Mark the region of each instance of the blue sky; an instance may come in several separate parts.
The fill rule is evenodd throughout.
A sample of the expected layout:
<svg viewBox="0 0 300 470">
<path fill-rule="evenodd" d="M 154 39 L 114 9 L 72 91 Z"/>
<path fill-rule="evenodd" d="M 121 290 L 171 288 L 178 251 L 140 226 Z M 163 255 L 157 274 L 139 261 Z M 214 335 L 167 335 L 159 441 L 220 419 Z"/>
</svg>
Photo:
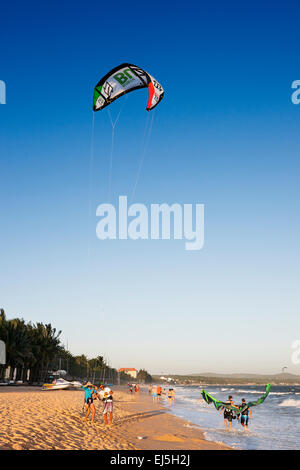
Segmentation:
<svg viewBox="0 0 300 470">
<path fill-rule="evenodd" d="M 299 137 L 300 107 L 291 103 L 291 83 L 300 77 L 298 56 L 299 34 L 299 5 L 295 2 L 252 2 L 247 4 L 235 2 L 161 2 L 152 6 L 138 2 L 86 3 L 54 1 L 50 3 L 18 2 L 1 6 L 1 60 L 0 77 L 7 85 L 7 105 L 0 105 L 1 230 L 0 235 L 0 302 L 8 317 L 21 316 L 27 320 L 49 322 L 63 331 L 62 338 L 73 354 L 106 355 L 114 367 L 145 367 L 151 372 L 279 372 L 284 365 L 291 372 L 300 373 L 300 366 L 291 364 L 292 342 L 300 337 L 299 304 Z M 183 241 L 101 241 L 96 238 L 96 206 L 107 199 L 111 128 L 106 109 L 95 114 L 94 158 L 90 180 L 92 104 L 93 88 L 102 76 L 114 66 L 127 61 L 143 67 L 165 87 L 165 97 L 156 110 L 152 131 L 135 197 L 139 203 L 205 203 L 205 246 L 200 252 L 186 252 Z M 140 158 L 146 114 L 147 91 L 141 90 L 128 96 L 116 127 L 112 179 L 112 201 L 132 191 Z M 125 97 L 110 106 L 112 116 L 116 118 Z"/>
</svg>

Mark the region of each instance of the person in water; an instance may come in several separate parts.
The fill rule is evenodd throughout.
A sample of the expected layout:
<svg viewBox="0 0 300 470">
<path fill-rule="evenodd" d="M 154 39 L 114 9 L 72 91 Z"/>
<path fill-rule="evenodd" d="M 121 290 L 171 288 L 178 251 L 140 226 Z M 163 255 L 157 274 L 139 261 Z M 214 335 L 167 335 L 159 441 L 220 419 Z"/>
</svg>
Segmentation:
<svg viewBox="0 0 300 470">
<path fill-rule="evenodd" d="M 235 414 L 234 416 L 234 411 L 225 407 L 221 407 L 220 414 L 224 409 L 224 415 L 223 413 L 224 419 L 224 425 L 226 430 L 227 428 L 227 423 L 228 421 L 228 426 L 230 431 L 232 428 L 232 420 L 236 418 Z M 239 408 L 235 407 L 232 396 L 230 395 L 226 404 L 230 405 L 234 407 L 238 410 L 238 409 Z"/>
<path fill-rule="evenodd" d="M 249 416 L 252 420 L 252 412 L 250 408 L 246 408 L 245 410 L 241 412 L 241 418 L 240 416 L 241 421 L 241 425 L 246 429 L 248 426 Z M 242 402 L 240 408 L 241 409 L 243 409 L 244 408 L 246 404 L 246 401 L 243 397 Z"/>
<path fill-rule="evenodd" d="M 91 418 L 92 423 L 94 422 L 95 414 L 96 410 L 93 402 L 96 395 L 96 391 L 93 385 L 89 382 L 88 382 L 82 387 L 85 393 L 84 397 L 85 407 L 86 412 L 84 420 L 86 422 L 91 412 L 92 415 Z"/>
<path fill-rule="evenodd" d="M 174 395 L 173 394 L 173 389 L 169 389 L 168 392 L 167 396 L 169 404 L 169 406 L 171 406 L 174 400 L 173 399 Z"/>
</svg>

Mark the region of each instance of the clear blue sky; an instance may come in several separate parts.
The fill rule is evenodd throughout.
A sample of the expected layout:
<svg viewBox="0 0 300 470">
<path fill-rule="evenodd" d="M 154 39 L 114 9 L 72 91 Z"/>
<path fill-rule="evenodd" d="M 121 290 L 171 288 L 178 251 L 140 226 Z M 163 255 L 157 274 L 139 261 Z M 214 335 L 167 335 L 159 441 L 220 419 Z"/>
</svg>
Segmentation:
<svg viewBox="0 0 300 470">
<path fill-rule="evenodd" d="M 8 317 L 21 316 L 28 321 L 50 322 L 63 331 L 62 338 L 73 354 L 106 355 L 114 367 L 145 367 L 151 372 L 276 372 L 286 365 L 289 372 L 300 373 L 300 366 L 291 365 L 292 341 L 300 339 L 299 300 L 299 183 L 300 107 L 291 103 L 291 82 L 300 78 L 299 57 L 299 2 L 162 2 L 151 4 L 143 2 L 52 2 L 5 3 L 1 8 L 1 59 L 0 78 L 7 84 L 7 105 L 0 105 L 1 230 L 0 235 L 0 302 Z M 137 202 L 147 204 L 159 202 L 205 203 L 205 246 L 201 252 L 186 252 L 182 241 L 99 241 L 95 236 L 97 204 L 106 202 L 111 130 L 106 109 L 95 114 L 95 148 L 91 187 L 89 178 L 93 87 L 108 70 L 125 61 L 139 65 L 153 75 L 165 87 L 165 97 L 156 110 L 152 133 L 135 198 Z M 147 92 L 142 90 L 129 95 L 116 128 L 112 184 L 114 201 L 120 193 L 130 195 L 135 179 L 146 117 Z M 125 97 L 111 106 L 112 117 L 116 117 Z"/>
</svg>

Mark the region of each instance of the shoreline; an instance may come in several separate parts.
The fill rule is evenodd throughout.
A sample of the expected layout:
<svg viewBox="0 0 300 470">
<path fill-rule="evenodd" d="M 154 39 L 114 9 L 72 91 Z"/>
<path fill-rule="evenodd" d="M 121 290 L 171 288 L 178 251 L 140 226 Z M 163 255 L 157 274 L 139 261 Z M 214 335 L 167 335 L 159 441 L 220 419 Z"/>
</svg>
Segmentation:
<svg viewBox="0 0 300 470">
<path fill-rule="evenodd" d="M 267 382 L 263 383 L 237 383 L 239 382 L 233 383 L 207 383 L 203 382 L 199 383 L 180 383 L 176 382 L 176 386 L 185 387 L 235 387 L 250 386 L 263 387 L 265 386 Z M 281 387 L 300 386 L 300 383 L 277 383 L 268 382 L 273 388 L 274 386 Z"/>
<path fill-rule="evenodd" d="M 114 420 L 112 425 L 103 425 L 102 403 L 96 403 L 96 412 L 95 423 L 83 422 L 82 406 L 83 402 L 83 391 L 69 390 L 42 391 L 36 387 L 0 387 L 0 418 L 1 422 L 0 437 L 0 450 L 142 450 L 231 450 L 233 449 L 223 444 L 205 440 L 203 432 L 198 426 L 191 423 L 170 413 L 167 406 L 160 403 L 153 404 L 151 395 L 142 389 L 137 393 L 130 394 L 125 386 L 114 387 Z"/>
<path fill-rule="evenodd" d="M 142 430 L 144 434 L 139 436 L 146 438 L 138 440 L 136 435 L 132 437 L 136 445 L 139 450 L 234 450 L 224 444 L 206 440 L 203 432 L 198 425 L 170 413 L 167 405 L 161 403 L 153 404 L 151 395 L 145 391 L 139 396 L 133 395 L 132 400 L 127 406 L 128 409 L 140 415 L 137 422 L 137 430 Z M 146 408 L 148 411 L 142 411 Z M 127 395 L 129 393 L 123 392 Z"/>
</svg>

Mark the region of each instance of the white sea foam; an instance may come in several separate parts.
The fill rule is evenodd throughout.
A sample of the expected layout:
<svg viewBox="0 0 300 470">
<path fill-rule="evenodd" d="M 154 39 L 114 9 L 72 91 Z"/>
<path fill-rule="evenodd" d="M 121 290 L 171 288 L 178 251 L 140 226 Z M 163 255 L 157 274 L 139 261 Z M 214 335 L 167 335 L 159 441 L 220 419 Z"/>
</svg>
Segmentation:
<svg viewBox="0 0 300 470">
<path fill-rule="evenodd" d="M 199 426 L 195 424 L 196 425 L 184 424 L 184 428 L 185 427 L 196 429 L 199 429 Z"/>
<path fill-rule="evenodd" d="M 260 391 L 256 390 L 248 390 L 238 389 L 240 390 L 236 390 L 236 393 L 253 394 L 259 394 L 261 395 L 265 392 L 261 390 Z M 293 392 L 270 392 L 269 395 L 279 395 L 277 396 L 284 395 L 288 395 L 292 393 Z"/>
<path fill-rule="evenodd" d="M 178 400 L 190 403 L 199 405 L 199 404 L 204 402 L 204 401 L 201 397 L 197 398 L 191 398 L 182 396 L 178 396 Z"/>
<path fill-rule="evenodd" d="M 277 406 L 286 407 L 293 407 L 300 408 L 300 400 L 294 400 L 296 399 L 288 398 L 290 399 L 286 399 L 281 403 Z"/>
</svg>

